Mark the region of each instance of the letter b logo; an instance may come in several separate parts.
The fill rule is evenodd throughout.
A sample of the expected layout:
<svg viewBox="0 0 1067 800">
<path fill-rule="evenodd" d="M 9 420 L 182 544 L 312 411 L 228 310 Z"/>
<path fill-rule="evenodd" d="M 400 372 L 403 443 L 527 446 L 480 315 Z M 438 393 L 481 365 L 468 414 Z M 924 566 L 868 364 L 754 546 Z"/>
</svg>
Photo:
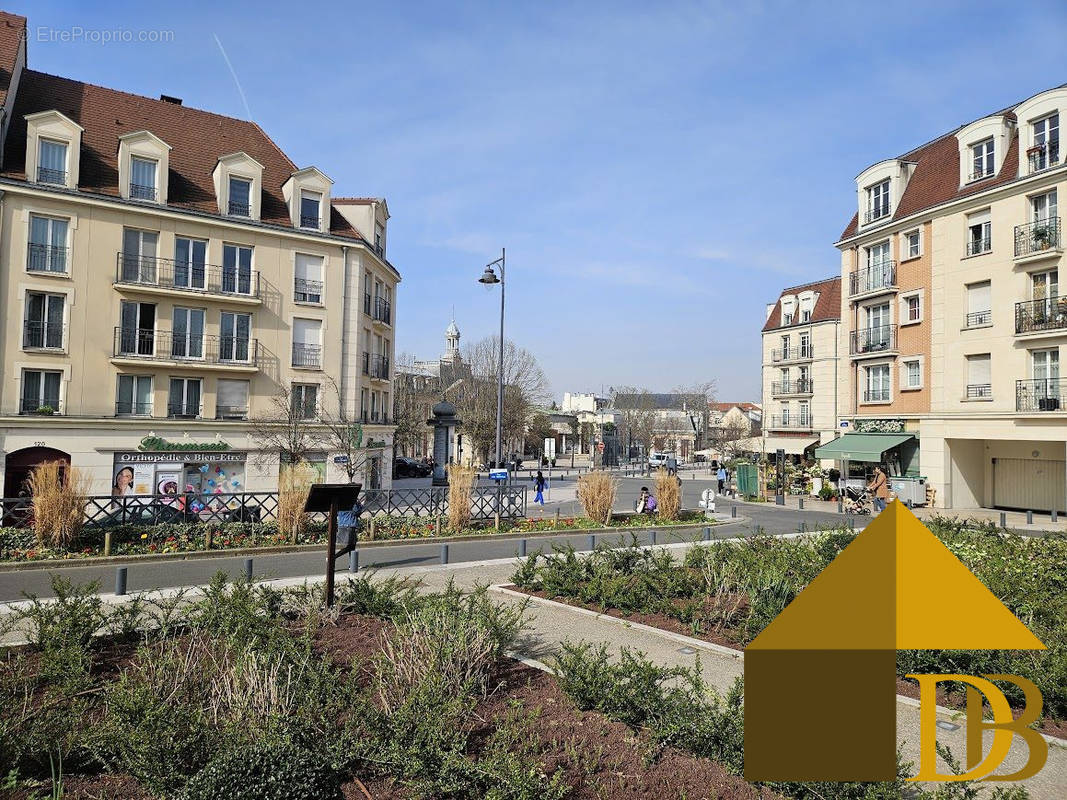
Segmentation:
<svg viewBox="0 0 1067 800">
<path fill-rule="evenodd" d="M 1041 734 L 1027 727 L 1040 717 L 1043 703 L 1041 693 L 1033 682 L 1015 675 L 991 674 L 980 677 L 957 674 L 911 674 L 906 677 L 917 679 L 920 686 L 920 717 L 921 739 L 920 772 L 911 781 L 962 781 L 969 780 L 1012 781 L 1025 779 L 1037 774 L 1048 758 L 1048 746 Z M 967 771 L 959 775 L 945 775 L 937 773 L 936 732 L 936 687 L 939 682 L 955 681 L 967 684 L 967 748 Z M 1020 736 L 1029 747 L 1029 759 L 1022 768 L 1008 775 L 992 775 L 1008 754 L 1014 734 Z M 1008 681 L 1023 689 L 1026 706 L 1018 719 L 1014 719 L 1006 697 L 991 681 Z M 989 754 L 983 759 L 982 733 L 986 730 L 994 731 L 993 741 Z M 983 694 L 990 704 L 993 720 L 987 723 L 983 718 Z"/>
</svg>

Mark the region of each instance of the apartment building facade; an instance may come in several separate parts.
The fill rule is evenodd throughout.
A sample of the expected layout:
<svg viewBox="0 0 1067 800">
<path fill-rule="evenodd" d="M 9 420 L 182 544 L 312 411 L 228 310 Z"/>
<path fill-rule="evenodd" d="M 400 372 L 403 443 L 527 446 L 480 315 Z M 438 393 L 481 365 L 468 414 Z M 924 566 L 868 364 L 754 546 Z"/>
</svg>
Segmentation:
<svg viewBox="0 0 1067 800">
<path fill-rule="evenodd" d="M 1067 342 L 1067 302 L 1062 303 L 1057 286 L 1064 245 L 1057 199 L 1067 190 L 1067 167 L 1059 143 L 1059 119 L 1067 110 L 1067 88 L 1061 86 L 969 123 L 909 153 L 869 167 L 857 179 L 858 211 L 839 242 L 843 276 L 859 289 L 842 298 L 842 345 L 849 345 L 850 383 L 842 388 L 845 420 L 855 429 L 890 430 L 915 437 L 917 456 L 909 471 L 926 476 L 936 506 L 947 508 L 985 507 L 1050 511 L 1067 509 L 1067 415 L 1059 370 L 1060 350 Z"/>
<path fill-rule="evenodd" d="M 838 357 L 842 283 L 840 278 L 834 277 L 784 289 L 778 299 L 767 307 L 767 316 L 762 331 L 762 430 L 764 452 L 773 453 L 780 449 L 796 459 L 811 456 L 815 447 L 834 438 L 838 422 L 838 382 L 842 379 Z"/>
<path fill-rule="evenodd" d="M 0 425 L 5 497 L 19 494 L 33 465 L 59 459 L 88 475 L 93 493 L 152 494 L 171 486 L 205 494 L 276 489 L 279 457 L 262 450 L 255 425 L 279 416 L 279 406 L 310 427 L 325 413 L 363 423 L 368 457 L 362 480 L 368 485 L 389 484 L 392 429 L 378 409 L 390 409 L 394 298 L 400 275 L 385 257 L 386 203 L 378 198 L 332 198 L 332 181 L 316 167 L 298 168 L 256 124 L 186 107 L 176 98 L 151 99 L 29 70 L 26 64 L 26 19 L 5 13 L 0 20 L 0 101 L 4 113 L 0 127 L 0 301 L 3 305 Z M 331 452 L 322 451 L 309 458 L 323 480 L 344 480 Z"/>
</svg>

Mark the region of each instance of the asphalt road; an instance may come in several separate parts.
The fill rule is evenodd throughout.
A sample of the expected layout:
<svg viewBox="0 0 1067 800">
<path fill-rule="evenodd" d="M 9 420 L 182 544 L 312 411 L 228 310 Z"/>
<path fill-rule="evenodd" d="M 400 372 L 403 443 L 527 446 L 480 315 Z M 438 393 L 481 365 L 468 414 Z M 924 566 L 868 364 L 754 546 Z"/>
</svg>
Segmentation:
<svg viewBox="0 0 1067 800">
<path fill-rule="evenodd" d="M 243 573 L 246 556 L 224 557 L 219 556 L 124 564 L 127 568 L 127 591 L 134 592 L 170 587 L 200 585 L 208 582 L 218 570 L 235 577 Z M 744 520 L 711 527 L 714 538 L 797 532 L 802 523 L 809 529 L 840 524 L 844 518 L 834 514 L 780 508 L 767 505 L 740 503 L 737 512 Z M 55 570 L 40 569 L 0 572 L 0 603 L 24 599 L 24 592 L 46 597 L 51 596 L 51 575 L 58 572 L 78 585 L 97 581 L 102 592 L 114 591 L 116 565 L 80 564 L 58 565 Z M 406 541 L 360 548 L 359 567 L 393 567 L 438 564 L 441 557 L 441 542 Z M 253 574 L 259 578 L 285 578 L 324 573 L 324 552 L 318 551 L 253 555 Z M 517 539 L 502 537 L 498 539 L 450 542 L 448 558 L 451 563 L 517 557 L 519 544 Z M 580 550 L 588 548 L 588 534 L 532 535 L 528 537 L 528 552 L 550 549 L 553 543 L 570 544 Z M 631 508 L 642 483 L 637 479 L 625 479 L 618 508 Z M 657 542 L 661 544 L 700 537 L 700 531 L 677 532 L 666 528 L 658 532 Z M 694 486 L 690 496 L 687 482 L 685 496 L 694 507 L 699 496 L 699 487 Z M 729 514 L 733 501 L 720 501 L 716 511 Z M 348 559 L 347 555 L 338 560 L 338 572 L 348 571 Z M 637 539 L 642 543 L 649 543 L 649 531 L 640 531 Z M 857 529 L 865 522 L 865 518 L 856 518 Z M 629 541 L 629 534 L 621 535 L 619 541 Z"/>
</svg>

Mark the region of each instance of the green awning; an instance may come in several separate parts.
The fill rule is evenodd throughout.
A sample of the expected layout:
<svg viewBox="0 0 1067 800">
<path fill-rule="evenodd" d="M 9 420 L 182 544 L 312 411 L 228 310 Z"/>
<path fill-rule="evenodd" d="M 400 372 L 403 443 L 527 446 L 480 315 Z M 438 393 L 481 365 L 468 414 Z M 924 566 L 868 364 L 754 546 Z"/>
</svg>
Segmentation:
<svg viewBox="0 0 1067 800">
<path fill-rule="evenodd" d="M 881 462 L 884 453 L 913 438 L 913 434 L 859 433 L 847 433 L 841 437 L 815 449 L 814 455 L 815 459 L 844 460 L 863 462 Z"/>
</svg>

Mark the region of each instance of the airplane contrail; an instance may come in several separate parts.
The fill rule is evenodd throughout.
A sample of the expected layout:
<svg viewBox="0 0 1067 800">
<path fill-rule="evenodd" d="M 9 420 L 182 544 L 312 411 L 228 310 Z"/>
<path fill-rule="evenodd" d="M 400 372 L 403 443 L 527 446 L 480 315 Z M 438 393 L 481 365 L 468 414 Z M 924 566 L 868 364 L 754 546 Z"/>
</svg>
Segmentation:
<svg viewBox="0 0 1067 800">
<path fill-rule="evenodd" d="M 217 34 L 212 34 L 220 51 L 233 78 L 246 112 L 247 118 L 251 121 L 253 118 L 246 96 L 231 62 Z"/>
</svg>

